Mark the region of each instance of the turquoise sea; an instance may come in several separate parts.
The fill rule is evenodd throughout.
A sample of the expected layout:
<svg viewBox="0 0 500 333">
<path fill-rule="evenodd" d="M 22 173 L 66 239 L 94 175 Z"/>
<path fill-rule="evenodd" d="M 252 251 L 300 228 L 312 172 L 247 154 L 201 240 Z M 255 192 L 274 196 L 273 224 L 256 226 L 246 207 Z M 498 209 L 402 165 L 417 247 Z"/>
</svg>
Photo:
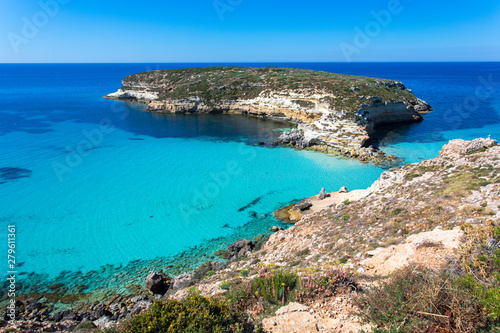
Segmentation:
<svg viewBox="0 0 500 333">
<path fill-rule="evenodd" d="M 1 64 L 0 71 L 0 211 L 2 247 L 7 254 L 7 225 L 16 225 L 16 267 L 24 291 L 40 290 L 56 282 L 88 286 L 87 292 L 97 288 L 123 289 L 125 285 L 140 283 L 149 270 L 162 268 L 172 274 L 189 269 L 211 258 L 213 252 L 238 239 L 255 237 L 273 225 L 282 225 L 272 217 L 272 212 L 291 201 L 316 194 L 324 187 L 329 191 L 337 191 L 342 185 L 352 189 L 366 188 L 379 177 L 383 169 L 348 159 L 286 148 L 273 148 L 270 144 L 289 124 L 233 115 L 161 115 L 145 112 L 142 106 L 104 99 L 104 95 L 117 90 L 126 75 L 147 70 L 189 67 L 214 64 L 30 64 L 10 65 Z M 434 157 L 448 140 L 456 138 L 468 139 L 489 136 L 500 140 L 500 63 L 301 63 L 273 64 L 239 64 L 240 65 L 296 67 L 401 80 L 419 97 L 430 103 L 434 109 L 422 123 L 380 129 L 375 144 L 388 153 L 403 157 L 407 163 Z M 8 272 L 7 261 L 0 275 Z"/>
</svg>

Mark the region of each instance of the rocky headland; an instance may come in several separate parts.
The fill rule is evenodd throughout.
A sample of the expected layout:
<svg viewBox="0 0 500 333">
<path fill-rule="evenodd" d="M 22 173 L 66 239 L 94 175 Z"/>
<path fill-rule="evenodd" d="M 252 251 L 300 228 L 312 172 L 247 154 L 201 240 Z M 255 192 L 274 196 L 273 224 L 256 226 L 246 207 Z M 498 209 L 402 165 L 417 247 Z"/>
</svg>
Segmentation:
<svg viewBox="0 0 500 333">
<path fill-rule="evenodd" d="M 370 140 L 376 128 L 385 124 L 418 122 L 423 119 L 422 114 L 432 110 L 429 104 L 416 97 L 403 83 L 396 81 L 301 69 L 268 67 L 264 68 L 232 67 L 205 67 L 173 70 L 156 70 L 130 75 L 123 79 L 122 86 L 117 92 L 109 94 L 105 98 L 134 101 L 146 104 L 149 111 L 161 113 L 226 113 L 243 114 L 274 119 L 292 123 L 298 127 L 290 132 L 286 132 L 278 139 L 279 143 L 301 148 L 308 148 L 326 152 L 335 152 L 365 160 L 383 160 L 390 159 L 371 145 Z"/>
<path fill-rule="evenodd" d="M 25 318 L 1 329 L 19 329 L 24 332 L 70 332 L 83 322 L 90 327 L 110 327 L 149 309 L 155 299 L 182 299 L 194 293 L 209 297 L 227 298 L 235 308 L 245 312 L 264 332 L 368 332 L 373 328 L 391 328 L 404 327 L 405 332 L 419 331 L 440 332 L 473 332 L 495 318 L 496 302 L 465 307 L 474 300 L 497 295 L 498 281 L 490 277 L 500 270 L 494 262 L 500 262 L 500 147 L 496 141 L 487 138 L 470 141 L 453 140 L 443 147 L 438 157 L 388 170 L 368 189 L 354 191 L 344 188 L 337 192 L 329 192 L 323 189 L 317 194 L 285 209 L 284 218 L 294 215 L 295 223 L 289 229 L 275 228 L 268 240 L 261 235 L 254 240 L 241 240 L 230 245 L 226 251 L 218 251 L 219 260 L 208 261 L 195 271 L 171 278 L 160 272 L 152 272 L 144 283 L 143 290 L 133 295 L 119 295 L 105 303 L 80 304 L 72 310 L 49 313 L 44 305 L 37 299 L 18 302 L 18 318 Z M 256 279 L 272 271 L 295 271 L 301 282 L 290 299 L 272 306 L 265 302 L 262 295 L 250 291 Z M 393 286 L 370 300 L 382 298 L 381 304 L 374 309 L 369 300 L 372 294 L 402 274 L 410 274 L 400 281 L 411 281 L 417 285 L 419 276 L 427 279 L 411 302 L 411 308 L 400 317 L 395 312 L 383 312 Z M 485 291 L 481 293 L 462 288 L 467 297 L 461 301 L 444 286 L 449 281 L 456 281 Z M 426 298 L 425 289 L 441 276 L 447 276 L 430 295 L 442 295 L 426 308 L 419 301 Z M 334 289 L 315 287 L 316 273 L 336 277 Z M 297 215 L 289 214 L 295 208 Z M 457 284 L 453 284 L 452 290 L 457 290 Z M 380 307 L 383 314 L 376 313 Z"/>
</svg>

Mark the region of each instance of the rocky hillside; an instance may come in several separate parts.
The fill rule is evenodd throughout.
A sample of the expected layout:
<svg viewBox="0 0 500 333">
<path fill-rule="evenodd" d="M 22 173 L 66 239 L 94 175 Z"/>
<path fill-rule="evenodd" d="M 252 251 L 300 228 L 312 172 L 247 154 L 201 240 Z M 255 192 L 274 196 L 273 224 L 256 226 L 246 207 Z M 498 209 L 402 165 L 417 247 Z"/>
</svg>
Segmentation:
<svg viewBox="0 0 500 333">
<path fill-rule="evenodd" d="M 281 137 L 280 142 L 303 148 L 311 146 L 321 149 L 330 149 L 351 156 L 367 159 L 374 157 L 382 157 L 381 153 L 366 147 L 372 133 L 377 126 L 384 124 L 422 121 L 421 113 L 431 111 L 430 105 L 416 97 L 402 82 L 293 68 L 204 67 L 172 70 L 154 70 L 127 76 L 122 82 L 123 86 L 116 92 L 105 96 L 109 98 L 138 101 L 147 104 L 150 111 L 165 113 L 234 113 L 273 118 L 298 124 L 298 129 Z"/>
<path fill-rule="evenodd" d="M 201 283 L 196 287 L 208 295 L 226 292 L 220 288 L 224 281 L 235 283 L 242 279 L 240 272 L 248 271 L 251 279 L 265 265 L 274 265 L 292 270 L 307 272 L 316 267 L 324 267 L 333 262 L 341 262 L 357 273 L 360 286 L 369 287 L 376 276 L 385 276 L 412 263 L 434 269 L 439 269 L 453 261 L 461 261 L 457 250 L 463 243 L 463 233 L 460 227 L 471 226 L 500 225 L 500 147 L 495 140 L 477 139 L 472 141 L 454 140 L 444 147 L 437 158 L 387 170 L 369 189 L 358 191 L 344 191 L 317 195 L 300 201 L 305 210 L 295 209 L 302 217 L 290 229 L 275 232 L 260 250 L 248 254 L 246 259 L 235 262 Z M 362 324 L 359 310 L 353 300 L 354 295 L 350 293 L 304 300 L 301 308 L 292 312 L 287 310 L 277 311 L 276 315 L 264 320 L 264 328 L 269 332 L 291 332 L 295 331 L 312 332 L 349 332 L 370 331 L 369 323 Z"/>
</svg>

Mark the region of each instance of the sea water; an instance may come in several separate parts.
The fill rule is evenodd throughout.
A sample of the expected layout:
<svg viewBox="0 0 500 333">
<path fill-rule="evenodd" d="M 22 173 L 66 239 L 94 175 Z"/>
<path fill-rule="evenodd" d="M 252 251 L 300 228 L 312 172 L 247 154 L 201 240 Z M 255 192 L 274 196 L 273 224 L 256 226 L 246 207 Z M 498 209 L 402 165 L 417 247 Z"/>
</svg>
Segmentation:
<svg viewBox="0 0 500 333">
<path fill-rule="evenodd" d="M 126 75 L 152 69 L 180 68 L 205 64 L 62 64 L 58 65 L 0 65 L 0 210 L 2 247 L 7 252 L 7 225 L 16 225 L 16 267 L 27 291 L 31 285 L 45 285 L 60 281 L 97 288 L 114 288 L 140 282 L 149 270 L 175 266 L 173 273 L 189 270 L 205 260 L 213 259 L 213 252 L 238 239 L 255 237 L 258 233 L 267 233 L 270 226 L 283 225 L 272 216 L 273 211 L 295 200 L 317 194 L 322 187 L 334 192 L 343 186 L 353 189 L 366 188 L 379 177 L 383 169 L 354 160 L 287 148 L 273 148 L 270 144 L 289 124 L 235 115 L 164 115 L 147 113 L 142 105 L 104 99 L 104 95 L 117 90 Z M 430 103 L 434 109 L 422 123 L 381 128 L 374 143 L 383 150 L 412 162 L 436 156 L 443 143 L 455 138 L 469 139 L 488 136 L 499 139 L 499 97 L 500 67 L 498 63 L 462 63 L 370 64 L 300 63 L 296 64 L 246 64 L 242 65 L 296 67 L 401 80 L 419 97 Z"/>
</svg>

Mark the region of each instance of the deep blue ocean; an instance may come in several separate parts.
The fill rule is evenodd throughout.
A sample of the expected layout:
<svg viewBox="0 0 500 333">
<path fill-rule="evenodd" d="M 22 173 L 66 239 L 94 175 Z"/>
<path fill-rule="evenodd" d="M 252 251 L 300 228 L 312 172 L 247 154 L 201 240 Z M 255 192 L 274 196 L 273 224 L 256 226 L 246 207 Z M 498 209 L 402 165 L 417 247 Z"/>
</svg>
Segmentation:
<svg viewBox="0 0 500 333">
<path fill-rule="evenodd" d="M 147 70 L 234 64 L 0 64 L 0 210 L 2 249 L 7 253 L 7 225 L 16 225 L 16 267 L 26 287 L 57 281 L 73 281 L 76 277 L 90 289 L 109 288 L 141 282 L 146 272 L 183 261 L 185 265 L 169 273 L 178 273 L 212 257 L 213 252 L 240 238 L 252 238 L 260 233 L 267 233 L 271 225 L 282 225 L 271 216 L 274 210 L 294 200 L 317 194 L 323 186 L 329 191 L 337 191 L 342 185 L 354 190 L 369 187 L 383 172 L 382 168 L 347 159 L 311 152 L 257 145 L 260 140 L 269 143 L 290 125 L 236 115 L 161 115 L 145 112 L 142 106 L 105 99 L 101 97 L 120 88 L 122 77 Z M 443 144 L 454 138 L 470 139 L 489 136 L 500 140 L 500 63 L 259 63 L 236 65 L 294 67 L 399 80 L 434 108 L 421 123 L 380 128 L 376 142 L 382 150 L 403 158 L 409 163 L 436 156 Z M 188 257 L 199 256 L 193 262 Z"/>
</svg>

